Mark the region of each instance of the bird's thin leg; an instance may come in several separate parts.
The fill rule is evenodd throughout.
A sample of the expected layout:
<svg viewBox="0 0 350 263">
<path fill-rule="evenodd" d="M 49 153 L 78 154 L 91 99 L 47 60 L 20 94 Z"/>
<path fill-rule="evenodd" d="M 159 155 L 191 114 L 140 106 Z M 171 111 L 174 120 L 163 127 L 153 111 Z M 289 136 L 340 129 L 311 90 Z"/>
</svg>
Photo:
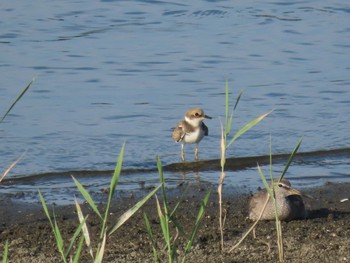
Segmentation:
<svg viewBox="0 0 350 263">
<path fill-rule="evenodd" d="M 183 163 L 185 160 L 185 154 L 184 149 L 184 145 L 182 142 L 181 147 L 181 156 Z"/>
<path fill-rule="evenodd" d="M 198 160 L 198 143 L 196 144 L 195 153 L 195 159 Z"/>
</svg>

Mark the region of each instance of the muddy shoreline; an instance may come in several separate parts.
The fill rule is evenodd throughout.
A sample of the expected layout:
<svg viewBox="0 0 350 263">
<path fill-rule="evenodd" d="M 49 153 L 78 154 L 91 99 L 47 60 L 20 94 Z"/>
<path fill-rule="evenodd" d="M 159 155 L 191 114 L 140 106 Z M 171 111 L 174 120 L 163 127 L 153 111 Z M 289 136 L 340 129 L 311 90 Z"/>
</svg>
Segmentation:
<svg viewBox="0 0 350 263">
<path fill-rule="evenodd" d="M 307 219 L 282 223 L 284 240 L 285 262 L 350 262 L 350 201 L 340 201 L 350 197 L 350 183 L 329 183 L 321 187 L 303 190 L 315 198 L 306 200 L 306 207 L 308 211 Z M 251 235 L 232 253 L 222 252 L 219 245 L 220 237 L 218 226 L 218 198 L 215 187 L 205 184 L 199 185 L 189 184 L 176 212 L 176 219 L 184 228 L 186 234 L 190 235 L 191 228 L 194 224 L 201 201 L 208 189 L 212 187 L 212 193 L 200 228 L 193 245 L 193 249 L 187 257 L 187 262 L 278 262 L 274 228 L 274 222 L 259 222 L 257 230 L 257 238 L 253 239 Z M 2 196 L 0 204 L 0 251 L 3 251 L 4 241 L 9 240 L 9 262 L 62 262 L 48 221 L 39 202 L 35 204 L 31 203 L 25 203 Z M 160 223 L 157 214 L 154 197 L 133 217 L 119 230 L 114 233 L 108 240 L 104 262 L 153 262 L 153 254 L 143 217 L 144 211 L 148 215 L 154 234 L 162 262 L 167 262 L 167 257 L 163 248 L 165 243 L 161 235 Z M 253 222 L 246 219 L 249 193 L 239 195 L 226 191 L 224 198 L 224 206 L 227 216 L 225 227 L 225 249 L 231 248 L 249 228 Z M 78 224 L 77 216 L 73 205 L 66 206 L 55 206 L 57 221 L 67 245 Z M 113 204 L 109 221 L 114 222 L 119 215 L 137 202 L 135 197 L 116 199 Z M 89 214 L 88 225 L 95 244 L 99 233 L 99 220 L 87 205 L 83 205 L 85 214 Z M 169 203 L 171 208 L 175 207 L 186 186 L 169 190 Z M 179 258 L 181 257 L 185 243 L 185 237 L 180 235 L 177 241 Z M 85 249 L 80 262 L 92 262 Z"/>
</svg>

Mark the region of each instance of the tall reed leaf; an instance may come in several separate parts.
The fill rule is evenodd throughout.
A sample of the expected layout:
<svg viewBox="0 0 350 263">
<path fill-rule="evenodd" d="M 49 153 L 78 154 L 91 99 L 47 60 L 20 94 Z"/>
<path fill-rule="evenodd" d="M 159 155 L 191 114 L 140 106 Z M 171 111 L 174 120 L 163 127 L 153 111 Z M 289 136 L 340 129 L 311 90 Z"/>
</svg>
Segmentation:
<svg viewBox="0 0 350 263">
<path fill-rule="evenodd" d="M 100 247 L 95 260 L 94 263 L 102 263 L 103 258 L 105 249 L 106 241 L 106 234 L 107 236 L 106 232 L 104 232 L 102 242 L 101 247 Z"/>
<path fill-rule="evenodd" d="M 274 196 L 273 192 L 271 188 L 267 182 L 266 178 L 262 171 L 260 166 L 259 165 L 258 163 L 257 165 L 258 171 L 261 178 L 263 182 L 264 186 L 268 192 L 270 197 L 273 198 L 274 198 Z M 272 181 L 271 183 L 273 183 Z"/>
<path fill-rule="evenodd" d="M 110 183 L 109 195 L 107 205 L 107 210 L 105 216 L 107 216 L 107 213 L 110 207 L 111 202 L 117 185 L 120 177 L 123 161 L 124 152 L 125 148 L 125 142 L 122 146 L 114 172 Z"/>
<path fill-rule="evenodd" d="M 272 159 L 272 138 L 270 133 L 270 153 L 269 160 L 270 164 L 269 166 L 270 170 L 269 168 L 270 172 L 270 179 L 272 183 L 273 181 L 273 174 Z"/>
<path fill-rule="evenodd" d="M 78 237 L 81 232 L 82 228 L 84 225 L 88 217 L 87 215 L 79 225 L 75 231 L 68 247 L 68 248 L 65 253 L 65 257 L 68 258 L 69 255 L 75 243 L 75 242 L 78 238 Z M 82 240 L 84 241 L 85 239 L 84 235 L 81 235 Z M 78 248 L 76 254 L 81 252 L 78 251 L 79 247 Z"/>
<path fill-rule="evenodd" d="M 54 215 L 54 231 L 56 234 L 56 241 L 58 249 L 64 259 L 65 256 L 64 249 L 64 244 L 62 236 L 55 217 Z"/>
<path fill-rule="evenodd" d="M 72 176 L 73 179 L 76 185 L 80 192 L 83 196 L 87 202 L 96 214 L 102 219 L 102 216 L 99 211 L 91 196 L 88 192 L 78 180 Z"/>
<path fill-rule="evenodd" d="M 185 262 L 186 256 L 191 249 L 192 247 L 193 241 L 196 235 L 201 221 L 204 214 L 205 209 L 207 205 L 211 193 L 210 189 L 202 201 L 200 209 L 198 214 L 197 217 L 194 228 L 193 229 L 189 240 L 186 246 L 185 250 L 185 254 L 182 260 L 182 262 Z"/>
<path fill-rule="evenodd" d="M 53 215 L 54 221 L 52 221 L 51 217 L 44 198 L 40 190 L 39 191 L 39 195 L 41 202 L 43 208 L 46 216 L 48 219 L 50 223 L 50 225 L 55 237 L 57 248 L 61 255 L 63 262 L 66 262 L 75 241 L 79 235 L 81 231 L 83 224 L 84 223 L 80 223 L 80 224 L 75 231 L 70 243 L 67 251 L 65 253 L 64 248 L 64 242 L 59 228 L 56 221 L 55 214 Z"/>
<path fill-rule="evenodd" d="M 264 114 L 255 119 L 248 123 L 236 132 L 232 139 L 228 143 L 227 136 L 231 133 L 232 124 L 234 113 L 239 103 L 243 93 L 243 91 L 240 91 L 231 114 L 229 112 L 230 105 L 229 104 L 229 92 L 228 81 L 226 81 L 225 92 L 225 126 L 224 128 L 221 122 L 221 136 L 220 140 L 221 156 L 220 161 L 221 167 L 221 171 L 218 188 L 219 206 L 219 224 L 221 240 L 221 250 L 225 249 L 224 248 L 224 234 L 223 230 L 224 226 L 223 218 L 222 199 L 223 186 L 226 175 L 225 173 L 226 155 L 227 148 L 237 140 L 241 136 L 257 124 L 267 116 L 270 112 Z"/>
<path fill-rule="evenodd" d="M 240 91 L 239 95 L 238 95 L 233 109 L 230 115 L 229 112 L 229 90 L 228 81 L 226 81 L 225 94 L 225 117 L 226 121 L 225 122 L 225 144 L 226 142 L 226 136 L 230 133 L 231 129 L 234 113 L 236 109 L 243 94 L 243 90 Z"/>
<path fill-rule="evenodd" d="M 233 116 L 233 111 L 230 116 L 229 113 L 229 89 L 228 82 L 226 79 L 225 94 L 225 124 L 226 130 L 225 137 L 226 137 L 231 129 L 231 127 Z"/>
<path fill-rule="evenodd" d="M 110 235 L 118 229 L 132 216 L 156 193 L 160 188 L 162 186 L 160 185 L 158 186 L 146 196 L 138 202 L 131 208 L 121 215 L 118 220 L 111 229 L 108 235 Z"/>
<path fill-rule="evenodd" d="M 245 133 L 261 121 L 267 116 L 271 113 L 271 111 L 269 112 L 264 114 L 260 116 L 248 123 L 244 126 L 238 131 L 237 132 L 234 136 L 226 146 L 227 149 L 236 139 L 237 139 L 242 135 Z"/>
<path fill-rule="evenodd" d="M 154 258 L 154 262 L 159 262 L 158 255 L 154 238 L 150 223 L 146 213 L 144 213 L 144 218 L 146 226 L 146 229 L 151 242 Z"/>
<path fill-rule="evenodd" d="M 90 256 L 93 258 L 94 258 L 93 250 L 92 249 L 90 236 L 85 220 L 82 210 L 76 198 L 75 199 L 75 203 L 78 216 L 79 221 L 82 226 L 82 228 L 81 226 L 82 231 L 85 241 L 86 244 L 88 248 Z"/>
<path fill-rule="evenodd" d="M 0 120 L 0 123 L 3 122 L 3 121 L 13 108 L 16 104 L 22 97 L 27 91 L 32 84 L 35 80 L 35 78 L 33 78 L 29 83 L 22 91 L 17 97 L 9 108 L 6 112 L 2 117 Z"/>
<path fill-rule="evenodd" d="M 124 153 L 125 147 L 125 143 L 124 143 L 121 149 L 115 169 L 111 180 L 109 192 L 109 196 L 107 202 L 106 208 L 103 221 L 102 229 L 100 237 L 101 240 L 103 237 L 103 235 L 106 229 L 106 226 L 109 214 L 109 211 L 114 193 L 120 177 L 122 166 Z"/>
<path fill-rule="evenodd" d="M 159 156 L 157 156 L 157 166 L 161 184 L 162 194 L 163 203 L 164 215 L 162 212 L 157 195 L 156 197 L 158 213 L 161 223 L 162 230 L 163 232 L 163 236 L 167 244 L 168 250 L 168 258 L 169 262 L 173 262 L 176 252 L 175 239 L 174 241 L 174 245 L 171 244 L 170 226 L 169 225 L 171 219 L 169 215 L 169 211 L 168 207 L 166 191 L 165 185 L 165 181 L 164 177 L 162 164 Z"/>
<path fill-rule="evenodd" d="M 296 146 L 291 154 L 283 171 L 279 179 L 279 181 L 281 181 L 286 173 L 297 152 L 302 142 L 302 137 L 298 142 Z"/>
<path fill-rule="evenodd" d="M 179 200 L 176 204 L 173 210 L 170 212 L 168 207 L 166 190 L 165 186 L 165 182 L 161 160 L 159 156 L 157 156 L 157 166 L 161 184 L 162 184 L 162 192 L 163 206 L 164 212 L 168 219 L 170 221 L 174 224 L 177 230 L 183 235 L 184 235 L 184 231 L 182 226 L 179 224 L 174 216 L 175 213 L 180 204 L 182 199 L 183 199 L 185 192 L 184 190 L 184 192 L 179 199 Z"/>
<path fill-rule="evenodd" d="M 48 219 L 52 228 L 53 230 L 54 228 L 54 226 L 52 222 L 51 217 L 48 210 L 45 200 L 42 195 L 41 191 L 40 190 L 38 191 L 39 195 L 42 205 L 43 208 L 46 216 Z"/>
<path fill-rule="evenodd" d="M 6 240 L 4 247 L 4 251 L 2 263 L 7 263 L 8 261 L 8 241 Z"/>
<path fill-rule="evenodd" d="M 83 246 L 84 240 L 84 236 L 82 235 L 79 240 L 78 246 L 72 262 L 73 263 L 78 263 L 80 258 L 81 252 Z"/>
<path fill-rule="evenodd" d="M 62 256 L 62 258 L 66 263 L 66 259 L 63 252 L 62 251 L 62 238 L 59 231 L 57 231 L 58 227 L 55 219 L 55 222 L 53 222 L 49 213 L 48 210 L 46 203 L 42 195 L 40 189 L 39 192 L 39 196 L 45 213 L 50 223 L 52 231 L 53 231 L 58 249 Z"/>
<path fill-rule="evenodd" d="M 108 201 L 110 202 L 115 192 L 116 186 L 118 183 L 120 177 L 123 161 L 124 152 L 125 148 L 125 142 L 122 146 L 118 159 L 113 175 L 110 185 L 109 197 Z"/>
<path fill-rule="evenodd" d="M 156 195 L 156 201 L 158 214 L 160 221 L 162 231 L 164 240 L 165 240 L 168 251 L 168 261 L 169 263 L 173 262 L 174 256 L 174 250 L 171 243 L 171 239 L 169 227 L 169 220 L 166 214 L 163 214 L 163 213 L 158 199 Z"/>
<path fill-rule="evenodd" d="M 162 195 L 164 207 L 164 211 L 168 216 L 167 198 L 165 186 L 165 183 L 163 171 L 162 164 L 159 156 L 157 156 L 157 166 L 160 179 L 160 182 L 162 186 Z"/>
</svg>

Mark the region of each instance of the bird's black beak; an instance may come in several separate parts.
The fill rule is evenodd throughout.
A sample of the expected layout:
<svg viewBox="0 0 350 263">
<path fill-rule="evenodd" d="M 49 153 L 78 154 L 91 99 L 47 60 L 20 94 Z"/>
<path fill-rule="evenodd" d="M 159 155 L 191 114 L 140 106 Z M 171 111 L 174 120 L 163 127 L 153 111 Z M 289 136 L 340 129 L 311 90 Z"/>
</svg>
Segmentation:
<svg viewBox="0 0 350 263">
<path fill-rule="evenodd" d="M 213 118 L 207 115 L 204 115 L 203 117 L 208 119 L 212 119 Z"/>
</svg>

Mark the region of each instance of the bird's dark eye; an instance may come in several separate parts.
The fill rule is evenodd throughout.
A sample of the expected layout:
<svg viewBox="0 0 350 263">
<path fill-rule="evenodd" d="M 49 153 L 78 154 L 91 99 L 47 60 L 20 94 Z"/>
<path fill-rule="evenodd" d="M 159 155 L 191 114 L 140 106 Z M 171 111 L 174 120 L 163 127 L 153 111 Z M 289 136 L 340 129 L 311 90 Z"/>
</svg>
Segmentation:
<svg viewBox="0 0 350 263">
<path fill-rule="evenodd" d="M 283 187 L 283 184 L 279 183 L 278 184 L 279 187 Z"/>
<path fill-rule="evenodd" d="M 199 113 L 196 112 L 195 115 L 196 117 L 199 116 Z"/>
</svg>

